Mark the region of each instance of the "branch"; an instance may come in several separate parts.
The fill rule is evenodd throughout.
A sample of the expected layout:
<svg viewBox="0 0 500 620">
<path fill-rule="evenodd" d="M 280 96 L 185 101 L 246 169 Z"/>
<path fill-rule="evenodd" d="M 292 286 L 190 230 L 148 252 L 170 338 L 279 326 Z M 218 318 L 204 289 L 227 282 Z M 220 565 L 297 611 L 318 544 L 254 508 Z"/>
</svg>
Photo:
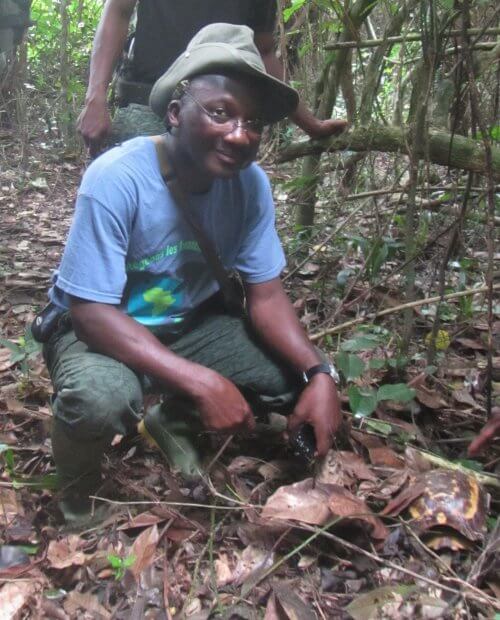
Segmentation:
<svg viewBox="0 0 500 620">
<path fill-rule="evenodd" d="M 357 151 L 399 152 L 407 155 L 407 146 L 410 142 L 410 128 L 393 126 L 371 126 L 369 127 L 355 127 L 351 131 L 340 136 L 319 141 L 310 140 L 293 143 L 278 154 L 278 161 L 283 162 L 311 155 L 342 150 Z M 424 159 L 428 157 L 431 162 L 442 165 L 484 174 L 487 170 L 485 150 L 481 142 L 458 135 L 452 135 L 444 131 L 431 129 L 428 136 L 427 153 L 421 151 L 417 153 L 420 159 Z M 500 180 L 500 148 L 492 148 L 492 166 L 495 178 Z"/>
<path fill-rule="evenodd" d="M 330 328 L 309 336 L 310 341 L 316 341 L 327 335 L 337 333 L 359 324 L 367 322 L 371 322 L 381 317 L 398 312 L 405 309 L 417 307 L 440 301 L 453 299 L 487 292 L 490 290 L 488 286 L 481 286 L 483 287 L 469 289 L 440 296 L 430 297 L 415 301 L 403 304 L 352 320 L 332 328 Z M 493 285 L 492 290 L 500 289 L 500 283 Z"/>
<path fill-rule="evenodd" d="M 412 41 L 420 41 L 422 37 L 421 33 L 414 32 L 405 35 L 388 37 L 384 39 L 379 39 L 356 41 L 345 41 L 332 43 L 324 45 L 324 49 L 331 50 L 346 48 L 367 48 L 376 47 L 384 43 L 396 43 Z M 485 29 L 475 28 L 471 28 L 466 31 L 468 35 L 482 34 L 487 35 L 496 35 L 500 34 L 500 28 L 489 28 Z M 452 30 L 445 34 L 451 36 L 462 36 L 463 32 L 460 30 Z"/>
</svg>

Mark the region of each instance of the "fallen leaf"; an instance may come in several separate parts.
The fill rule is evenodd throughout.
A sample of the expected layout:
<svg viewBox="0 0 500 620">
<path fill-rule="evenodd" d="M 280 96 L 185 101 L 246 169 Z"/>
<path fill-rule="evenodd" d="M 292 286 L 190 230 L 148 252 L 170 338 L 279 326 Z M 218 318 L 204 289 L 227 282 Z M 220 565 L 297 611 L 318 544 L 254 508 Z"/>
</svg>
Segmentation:
<svg viewBox="0 0 500 620">
<path fill-rule="evenodd" d="M 304 602 L 296 593 L 291 586 L 285 583 L 279 583 L 275 582 L 273 585 L 273 590 L 277 600 L 281 606 L 286 615 L 289 620 L 312 620 L 317 618 L 317 614 L 312 607 Z"/>
<path fill-rule="evenodd" d="M 416 393 L 415 396 L 417 400 L 425 406 L 431 409 L 440 409 L 447 406 L 447 404 L 438 392 L 427 387 L 423 385 L 414 388 Z"/>
<path fill-rule="evenodd" d="M 411 446 L 407 446 L 405 449 L 405 460 L 409 469 L 418 472 L 422 472 L 429 471 L 432 467 L 429 461 L 425 459 L 421 452 Z"/>
<path fill-rule="evenodd" d="M 271 567 L 274 562 L 274 552 L 250 544 L 242 553 L 234 570 L 233 579 L 235 585 L 240 585 L 253 576 L 259 575 Z"/>
<path fill-rule="evenodd" d="M 350 487 L 356 482 L 360 480 L 370 480 L 375 481 L 376 477 L 369 467 L 365 463 L 362 458 L 353 452 L 330 450 L 325 458 L 322 462 L 317 477 L 317 481 L 326 484 L 336 484 L 346 487 Z"/>
<path fill-rule="evenodd" d="M 368 524 L 371 528 L 370 534 L 374 539 L 383 540 L 387 537 L 389 532 L 379 518 L 375 516 L 363 500 L 357 497 L 342 487 L 335 486 L 335 488 L 331 494 L 328 503 L 330 510 L 334 516 L 343 517 L 360 521 L 364 524 Z"/>
<path fill-rule="evenodd" d="M 229 472 L 238 474 L 254 472 L 258 470 L 259 466 L 262 465 L 262 460 L 257 458 L 245 456 L 238 456 L 231 461 L 227 468 Z"/>
<path fill-rule="evenodd" d="M 480 340 L 476 340 L 469 338 L 455 338 L 453 342 L 459 343 L 466 349 L 479 350 L 483 350 L 483 351 L 487 349 L 486 345 Z"/>
<path fill-rule="evenodd" d="M 277 480 L 286 478 L 290 473 L 291 468 L 292 470 L 293 464 L 288 460 L 273 460 L 260 465 L 257 471 L 260 475 L 267 481 Z"/>
<path fill-rule="evenodd" d="M 397 455 L 395 451 L 388 447 L 387 446 L 374 448 L 369 449 L 369 457 L 371 462 L 374 466 L 391 468 L 394 469 L 403 469 L 405 465 L 403 460 Z"/>
<path fill-rule="evenodd" d="M 96 596 L 89 593 L 83 593 L 73 590 L 68 595 L 63 605 L 66 612 L 73 618 L 79 618 L 83 616 L 81 612 L 82 611 L 90 613 L 92 617 L 97 617 L 105 619 L 111 618 L 111 614 L 104 606 L 100 604 Z"/>
<path fill-rule="evenodd" d="M 166 515 L 162 516 L 156 515 L 149 512 L 145 512 L 138 515 L 132 518 L 124 524 L 120 525 L 117 529 L 121 531 L 125 531 L 130 529 L 143 528 L 147 527 L 167 521 L 170 517 Z"/>
<path fill-rule="evenodd" d="M 6 371 L 12 367 L 18 362 L 12 360 L 12 352 L 8 349 L 2 348 L 0 351 L 0 372 Z"/>
<path fill-rule="evenodd" d="M 24 514 L 23 511 L 22 506 L 18 505 L 15 490 L 4 487 L 0 487 L 0 525 L 3 527 L 8 527 L 17 516 Z"/>
<path fill-rule="evenodd" d="M 229 559 L 226 553 L 221 553 L 214 563 L 215 574 L 216 578 L 216 583 L 218 587 L 222 587 L 229 584 L 233 582 L 234 578 L 233 571 L 229 563 Z"/>
<path fill-rule="evenodd" d="M 138 580 L 143 570 L 153 562 L 159 538 L 158 526 L 156 524 L 151 527 L 140 534 L 134 542 L 131 549 L 130 554 L 136 558 L 130 570 L 138 582 Z"/>
<path fill-rule="evenodd" d="M 32 581 L 18 581 L 5 583 L 0 590 L 0 619 L 5 620 L 16 619 L 23 608 L 29 602 L 30 598 L 35 592 L 37 588 L 36 584 Z"/>
<path fill-rule="evenodd" d="M 186 528 L 174 527 L 169 527 L 165 533 L 166 538 L 172 541 L 177 542 L 182 542 L 190 538 L 192 538 L 199 533 L 199 530 L 190 529 Z"/>
<path fill-rule="evenodd" d="M 328 507 L 329 486 L 319 483 L 315 486 L 311 477 L 305 480 L 281 487 L 272 495 L 268 499 L 262 511 L 262 518 L 269 519 L 295 520 L 314 525 L 322 525 L 330 518 L 330 511 Z"/>
<path fill-rule="evenodd" d="M 412 484 L 406 488 L 388 503 L 384 509 L 379 513 L 383 516 L 397 516 L 415 500 L 422 495 L 425 489 L 425 485 L 421 482 L 416 484 Z"/>
<path fill-rule="evenodd" d="M 454 400 L 461 404 L 464 404 L 473 407 L 474 409 L 478 409 L 482 410 L 482 407 L 479 405 L 468 391 L 466 388 L 459 390 L 454 390 L 452 393 Z"/>
<path fill-rule="evenodd" d="M 402 470 L 398 470 L 394 472 L 384 481 L 382 485 L 379 489 L 379 495 L 385 498 L 391 497 L 395 493 L 399 491 L 405 485 L 406 485 L 411 474 L 408 468 Z"/>
<path fill-rule="evenodd" d="M 368 433 L 355 430 L 351 430 L 350 436 L 363 446 L 368 449 L 375 447 L 382 447 L 384 444 L 380 438 L 374 435 L 368 434 Z"/>
<path fill-rule="evenodd" d="M 81 566 L 91 560 L 94 554 L 85 554 L 82 548 L 86 543 L 78 535 L 71 535 L 60 540 L 54 540 L 49 543 L 47 554 L 47 559 L 52 568 L 60 570 L 72 566 Z"/>
<path fill-rule="evenodd" d="M 195 597 L 190 601 L 184 609 L 185 618 L 186 617 L 190 617 L 201 612 L 202 608 L 202 606 L 201 602 L 199 598 Z"/>
<path fill-rule="evenodd" d="M 284 610 L 278 607 L 278 603 L 275 595 L 273 591 L 268 600 L 265 613 L 264 620 L 288 620 Z"/>
<path fill-rule="evenodd" d="M 405 598 L 409 596 L 416 588 L 416 586 L 402 585 L 391 585 L 389 586 L 384 586 L 363 594 L 354 599 L 345 609 L 354 620 L 371 620 L 375 618 L 397 618 L 399 609 Z M 389 610 L 383 608 L 388 604 L 391 604 L 391 615 L 386 614 Z"/>
</svg>

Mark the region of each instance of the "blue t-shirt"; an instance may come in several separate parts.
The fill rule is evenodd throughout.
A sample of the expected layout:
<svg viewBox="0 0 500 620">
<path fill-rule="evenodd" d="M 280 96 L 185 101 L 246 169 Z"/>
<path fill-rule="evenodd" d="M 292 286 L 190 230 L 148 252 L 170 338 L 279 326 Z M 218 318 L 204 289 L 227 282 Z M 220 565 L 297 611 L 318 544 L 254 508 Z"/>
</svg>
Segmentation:
<svg viewBox="0 0 500 620">
<path fill-rule="evenodd" d="M 54 275 L 54 284 L 49 294 L 52 301 L 64 308 L 69 308 L 67 294 L 91 301 L 116 305 L 133 318 L 154 330 L 176 330 L 189 313 L 217 291 L 219 287 L 199 248 L 194 236 L 180 209 L 174 202 L 161 176 L 155 145 L 150 138 L 139 137 L 126 142 L 100 156 L 86 171 L 78 192 L 75 214 L 59 269 Z M 274 208 L 269 180 L 261 168 L 255 163 L 230 179 L 217 179 L 207 193 L 188 195 L 192 213 L 214 245 L 225 268 L 238 270 L 247 283 L 262 283 L 277 277 L 284 267 L 285 259 L 274 225 Z"/>
</svg>

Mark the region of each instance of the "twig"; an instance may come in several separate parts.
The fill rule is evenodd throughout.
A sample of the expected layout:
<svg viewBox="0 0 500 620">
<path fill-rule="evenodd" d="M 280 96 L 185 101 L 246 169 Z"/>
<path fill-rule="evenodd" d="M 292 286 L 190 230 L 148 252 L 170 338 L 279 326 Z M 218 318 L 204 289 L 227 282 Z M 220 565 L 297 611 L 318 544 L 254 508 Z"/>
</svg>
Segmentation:
<svg viewBox="0 0 500 620">
<path fill-rule="evenodd" d="M 264 506 L 257 504 L 250 504 L 247 502 L 242 502 L 235 499 L 225 498 L 227 500 L 233 503 L 240 504 L 237 506 L 224 505 L 218 506 L 214 506 L 207 504 L 184 502 L 154 501 L 141 500 L 135 501 L 129 501 L 111 500 L 111 499 L 99 496 L 90 496 L 91 499 L 102 501 L 109 504 L 116 505 L 133 506 L 137 505 L 142 506 L 174 506 L 190 508 L 201 508 L 223 510 L 242 510 L 248 508 L 261 508 Z"/>
<path fill-rule="evenodd" d="M 419 307 L 427 304 L 434 303 L 440 300 L 449 300 L 482 293 L 490 291 L 488 286 L 482 286 L 477 288 L 468 289 L 454 293 L 447 294 L 442 297 L 438 296 L 431 297 L 404 304 L 375 313 L 370 314 L 347 322 L 332 328 L 330 328 L 309 336 L 310 341 L 316 341 L 327 335 L 337 333 L 359 324 L 373 321 L 383 316 L 395 313 L 408 308 Z M 492 285 L 492 289 L 496 290 L 500 289 L 500 283 Z"/>
<path fill-rule="evenodd" d="M 382 39 L 378 39 L 358 41 L 346 41 L 333 43 L 324 45 L 324 49 L 331 50 L 346 48 L 366 48 L 377 47 L 384 43 L 395 43 L 413 41 L 420 41 L 422 38 L 422 34 L 415 32 L 404 35 L 389 37 Z M 471 28 L 466 31 L 468 35 L 480 34 L 481 33 L 488 35 L 496 35 L 500 34 L 500 28 L 489 28 L 485 30 L 478 28 Z M 451 30 L 445 34 L 448 36 L 458 36 L 463 34 L 463 30 Z"/>
<path fill-rule="evenodd" d="M 354 551 L 368 557 L 378 563 L 410 576 L 416 580 L 425 582 L 433 586 L 447 591 L 454 594 L 461 594 L 455 589 L 433 580 L 394 563 L 389 560 L 381 558 L 374 554 L 329 532 L 324 531 L 325 527 L 318 531 L 311 527 L 301 523 L 300 528 L 309 531 L 317 531 L 319 535 L 323 536 L 350 550 Z M 486 594 L 474 586 L 458 578 L 442 576 L 445 580 L 457 582 L 463 587 L 471 590 L 475 594 L 464 592 L 460 593 L 465 597 L 471 598 L 475 600 L 479 600 L 490 605 L 496 609 L 500 609 L 500 602 Z"/>
<path fill-rule="evenodd" d="M 205 475 L 209 473 L 213 466 L 218 460 L 234 437 L 234 434 L 230 434 L 226 439 L 222 445 L 203 472 Z"/>
<path fill-rule="evenodd" d="M 287 280 L 299 270 L 333 238 L 335 236 L 344 228 L 356 213 L 362 209 L 364 205 L 362 204 L 355 208 L 337 227 L 333 232 L 326 237 L 324 241 L 320 244 L 301 262 L 291 271 L 283 278 L 283 283 Z"/>
<path fill-rule="evenodd" d="M 454 463 L 444 458 L 427 451 L 413 447 L 422 457 L 430 463 L 450 470 L 457 471 L 476 478 L 478 482 L 485 485 L 500 488 L 500 477 L 482 472 L 478 472 L 474 470 L 466 468 L 458 463 Z"/>
</svg>

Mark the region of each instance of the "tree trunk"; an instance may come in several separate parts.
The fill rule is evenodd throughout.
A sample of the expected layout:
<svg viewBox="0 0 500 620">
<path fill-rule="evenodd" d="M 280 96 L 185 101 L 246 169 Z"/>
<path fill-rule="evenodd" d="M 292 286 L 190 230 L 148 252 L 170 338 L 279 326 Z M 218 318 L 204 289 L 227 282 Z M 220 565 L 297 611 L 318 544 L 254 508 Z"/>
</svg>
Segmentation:
<svg viewBox="0 0 500 620">
<path fill-rule="evenodd" d="M 327 70 L 323 72 L 323 76 L 320 83 L 325 88 L 321 94 L 321 99 L 316 111 L 317 115 L 321 118 L 330 118 L 335 104 L 342 77 L 346 71 L 347 63 L 350 54 L 348 49 L 343 49 L 336 52 L 333 60 L 328 63 Z M 311 226 L 314 221 L 314 210 L 316 194 L 318 168 L 322 150 L 311 152 L 303 164 L 302 177 L 315 179 L 308 184 L 302 194 L 302 200 L 297 217 L 297 223 L 302 226 Z M 340 41 L 355 37 L 359 28 L 376 4 L 371 0 L 356 0 L 350 11 L 346 12 L 344 21 L 346 25 L 343 32 L 340 36 Z"/>
</svg>

